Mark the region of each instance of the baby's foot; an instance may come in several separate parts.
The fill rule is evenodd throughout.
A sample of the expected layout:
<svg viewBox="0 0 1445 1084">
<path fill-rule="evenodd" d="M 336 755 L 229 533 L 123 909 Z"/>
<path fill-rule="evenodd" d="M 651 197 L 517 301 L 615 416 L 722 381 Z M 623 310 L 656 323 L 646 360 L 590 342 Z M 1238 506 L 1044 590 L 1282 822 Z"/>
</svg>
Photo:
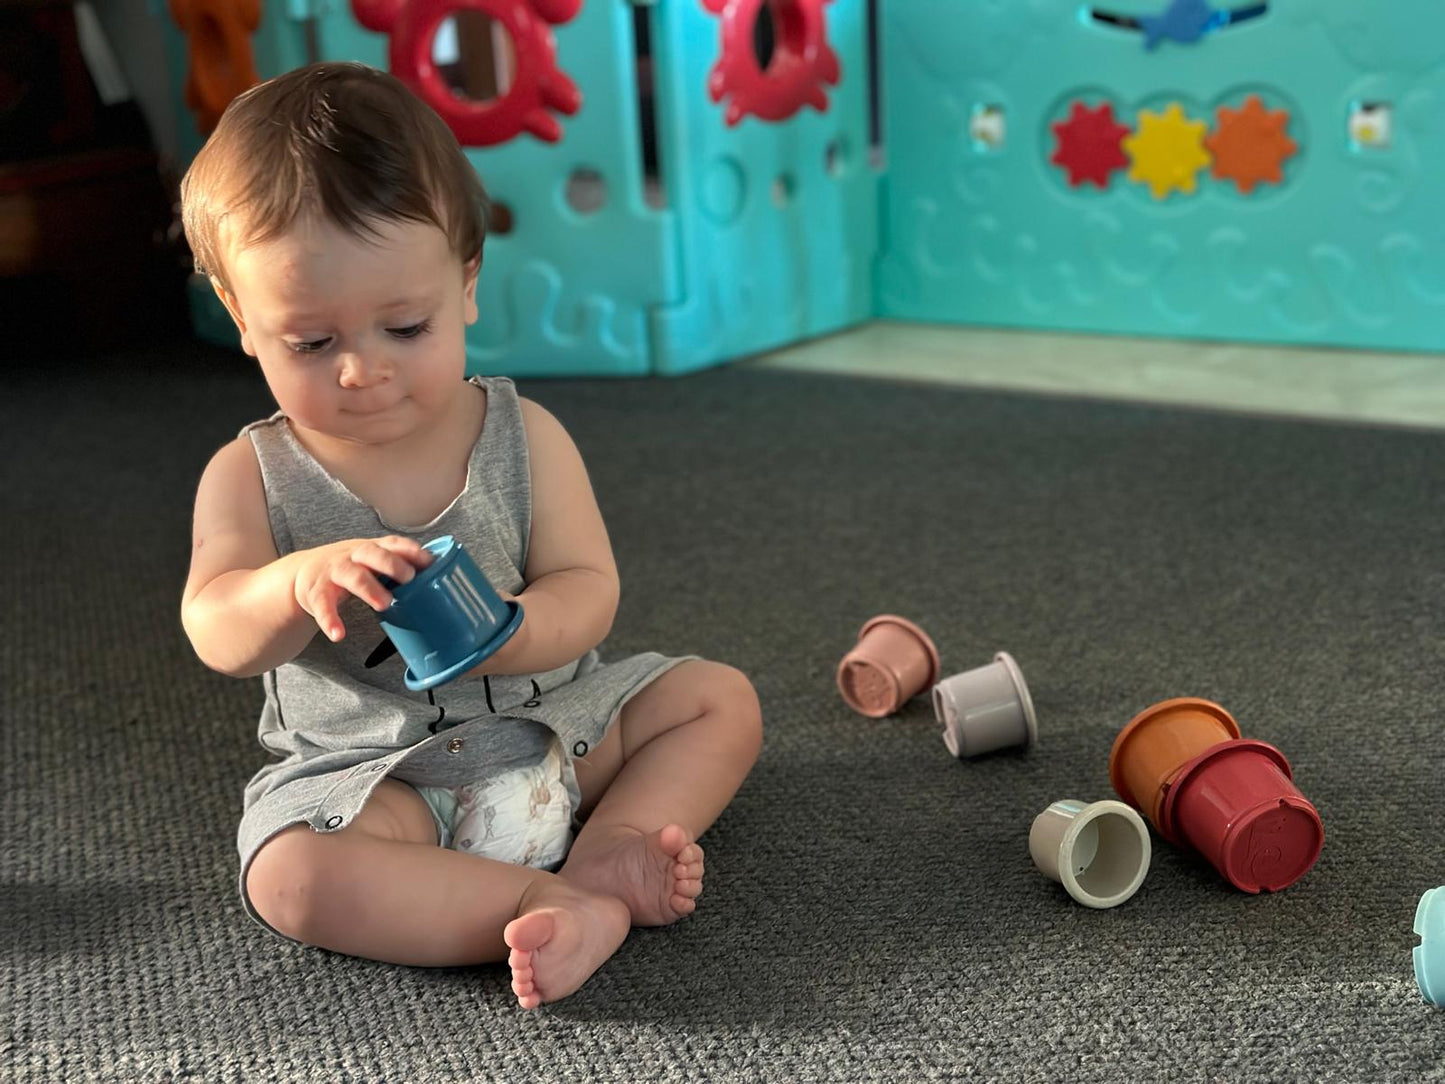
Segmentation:
<svg viewBox="0 0 1445 1084">
<path fill-rule="evenodd" d="M 687 832 L 680 825 L 672 824 L 646 835 L 636 830 L 620 826 L 610 830 L 604 838 L 588 842 L 584 852 L 574 851 L 558 875 L 585 889 L 615 896 L 627 904 L 634 926 L 656 926 L 669 924 L 693 912 L 702 889 L 704 862 L 702 847 L 691 841 Z"/>
<path fill-rule="evenodd" d="M 556 1001 L 576 991 L 619 947 L 629 931 L 630 919 L 619 899 L 574 889 L 553 881 L 540 890 L 534 900 L 523 900 L 526 910 L 504 928 L 504 940 L 511 950 L 508 961 L 512 974 L 512 987 L 522 1008 L 531 1010 L 544 1002 Z"/>
</svg>

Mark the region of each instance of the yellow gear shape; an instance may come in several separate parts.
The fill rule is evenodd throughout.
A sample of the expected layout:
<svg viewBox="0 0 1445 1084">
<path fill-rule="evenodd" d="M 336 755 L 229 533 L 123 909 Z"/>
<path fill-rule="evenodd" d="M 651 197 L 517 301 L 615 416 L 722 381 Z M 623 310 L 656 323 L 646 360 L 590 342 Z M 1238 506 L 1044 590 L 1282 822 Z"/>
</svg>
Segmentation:
<svg viewBox="0 0 1445 1084">
<path fill-rule="evenodd" d="M 1211 164 L 1212 158 L 1203 145 L 1207 124 L 1203 121 L 1191 121 L 1186 118 L 1180 103 L 1172 102 L 1161 115 L 1142 109 L 1138 115 L 1139 129 L 1123 140 L 1122 144 L 1132 161 L 1128 174 L 1129 180 L 1147 184 L 1155 200 L 1164 200 L 1173 189 L 1192 194 L 1196 190 L 1196 174 Z"/>
</svg>

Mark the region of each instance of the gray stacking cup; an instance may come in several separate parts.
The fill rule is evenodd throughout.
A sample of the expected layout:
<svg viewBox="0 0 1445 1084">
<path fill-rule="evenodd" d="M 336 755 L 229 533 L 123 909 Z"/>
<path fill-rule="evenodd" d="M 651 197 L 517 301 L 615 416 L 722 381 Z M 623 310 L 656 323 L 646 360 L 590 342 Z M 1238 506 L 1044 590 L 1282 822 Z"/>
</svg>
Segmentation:
<svg viewBox="0 0 1445 1084">
<path fill-rule="evenodd" d="M 946 678 L 933 687 L 932 696 L 936 717 L 944 726 L 943 741 L 954 757 L 971 757 L 1011 746 L 1033 746 L 1037 741 L 1037 727 L 1034 709 L 1024 678 L 1015 661 L 1007 652 L 998 652 L 993 663 Z"/>
</svg>

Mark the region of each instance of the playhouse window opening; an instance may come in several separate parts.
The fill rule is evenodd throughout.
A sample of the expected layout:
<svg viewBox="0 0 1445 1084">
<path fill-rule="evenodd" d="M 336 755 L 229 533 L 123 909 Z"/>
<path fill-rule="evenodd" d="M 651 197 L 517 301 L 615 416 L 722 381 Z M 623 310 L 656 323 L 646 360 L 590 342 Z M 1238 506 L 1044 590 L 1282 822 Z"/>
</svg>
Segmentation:
<svg viewBox="0 0 1445 1084">
<path fill-rule="evenodd" d="M 755 59 L 760 70 L 766 74 L 777 61 L 781 53 L 788 53 L 801 58 L 807 43 L 807 28 L 805 14 L 798 0 L 767 0 L 759 7 L 753 26 L 752 42 Z"/>
<path fill-rule="evenodd" d="M 454 96 L 484 103 L 504 96 L 510 89 L 516 70 L 515 52 L 511 37 L 504 25 L 478 10 L 463 9 L 450 14 L 439 24 L 432 41 L 432 60 L 444 82 Z"/>
<path fill-rule="evenodd" d="M 1267 14 L 1269 6 L 1268 2 L 1262 2 L 1250 6 L 1237 8 L 1219 13 L 1224 17 L 1221 25 L 1229 26 L 1259 18 Z"/>
<path fill-rule="evenodd" d="M 1206 26 L 1206 31 L 1212 31 L 1229 27 L 1265 16 L 1268 12 L 1269 5 L 1268 0 L 1230 9 L 1218 9 L 1213 12 Z M 1145 29 L 1142 17 L 1122 14 L 1099 8 L 1088 8 L 1088 18 L 1097 23 L 1123 30 L 1141 32 Z"/>
<path fill-rule="evenodd" d="M 1097 9 L 1090 9 L 1089 16 L 1092 20 L 1098 23 L 1123 29 L 1137 31 L 1142 30 L 1142 25 L 1136 17 L 1121 15 Z"/>
<path fill-rule="evenodd" d="M 605 206 L 607 199 L 607 190 L 604 178 L 598 170 L 588 167 L 578 167 L 569 175 L 565 188 L 565 197 L 570 207 L 579 215 L 586 216 L 598 212 Z"/>
<path fill-rule="evenodd" d="M 651 43 L 650 5 L 637 4 L 632 7 L 636 88 L 644 203 L 655 209 L 664 209 L 668 203 L 661 173 L 656 91 Z"/>
<path fill-rule="evenodd" d="M 507 203 L 494 199 L 489 199 L 485 209 L 485 215 L 488 234 L 492 236 L 505 236 L 512 233 L 515 225 L 513 212 Z"/>
<path fill-rule="evenodd" d="M 759 9 L 753 28 L 753 47 L 756 60 L 760 69 L 766 72 L 772 62 L 776 49 L 777 37 L 772 0 L 768 0 Z"/>
</svg>

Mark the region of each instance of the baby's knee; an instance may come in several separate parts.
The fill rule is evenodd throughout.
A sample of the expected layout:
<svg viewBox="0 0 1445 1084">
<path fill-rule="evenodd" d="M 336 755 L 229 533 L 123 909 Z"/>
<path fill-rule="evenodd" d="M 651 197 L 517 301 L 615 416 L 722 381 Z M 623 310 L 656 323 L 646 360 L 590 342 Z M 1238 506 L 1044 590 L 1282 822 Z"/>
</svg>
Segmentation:
<svg viewBox="0 0 1445 1084">
<path fill-rule="evenodd" d="M 710 662 L 706 696 L 722 715 L 730 720 L 730 728 L 742 743 L 750 747 L 754 756 L 760 751 L 762 742 L 762 722 L 760 701 L 751 680 L 740 670 L 727 664 Z"/>
<path fill-rule="evenodd" d="M 252 907 L 267 924 L 284 936 L 306 943 L 314 943 L 320 901 L 324 896 L 322 864 L 310 859 L 307 844 L 314 831 L 307 825 L 296 825 L 279 834 L 262 847 L 252 860 L 246 875 L 246 891 Z"/>
</svg>

